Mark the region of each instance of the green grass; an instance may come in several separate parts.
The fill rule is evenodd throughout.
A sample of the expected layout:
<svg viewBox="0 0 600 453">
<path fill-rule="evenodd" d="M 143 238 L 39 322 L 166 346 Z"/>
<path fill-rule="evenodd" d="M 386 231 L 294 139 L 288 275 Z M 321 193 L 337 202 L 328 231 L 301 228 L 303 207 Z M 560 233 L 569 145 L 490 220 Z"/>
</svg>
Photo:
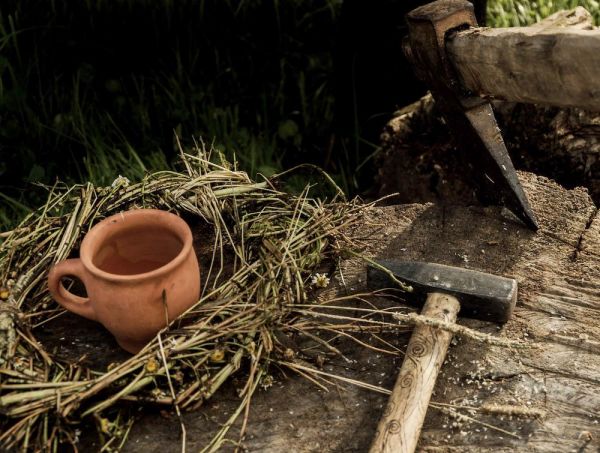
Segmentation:
<svg viewBox="0 0 600 453">
<path fill-rule="evenodd" d="M 173 167 L 175 133 L 189 145 L 193 136 L 212 144 L 254 177 L 259 173 L 267 176 L 307 161 L 325 167 L 344 191 L 351 194 L 361 188 L 361 173 L 376 152 L 376 146 L 363 144 L 358 127 L 350 137 L 333 137 L 334 104 L 332 55 L 341 0 L 236 1 L 152 0 L 88 1 L 76 3 L 41 0 L 6 0 L 0 10 L 0 218 L 0 232 L 19 220 L 30 206 L 38 206 L 46 195 L 31 183 L 53 184 L 58 177 L 70 183 L 88 181 L 97 184 L 109 184 L 120 174 L 136 182 L 148 171 Z M 497 27 L 529 24 L 556 11 L 582 5 L 600 22 L 600 9 L 598 0 L 529 2 L 512 0 L 490 0 L 488 6 L 489 24 Z M 300 172 L 288 178 L 292 186 L 302 187 L 315 172 Z M 132 32 L 140 40 L 131 42 L 120 35 Z M 141 11 L 150 18 L 145 24 L 136 20 Z M 114 17 L 122 17 L 123 25 L 115 24 Z M 104 48 L 93 41 L 94 36 L 102 40 Z M 99 56 L 99 61 L 90 60 L 89 54 Z M 107 28 L 115 35 L 103 35 Z"/>
<path fill-rule="evenodd" d="M 600 24 L 600 3 L 596 0 L 541 0 L 537 1 L 499 0 L 488 1 L 488 11 L 487 13 L 489 25 L 493 27 L 506 27 L 525 26 L 536 22 L 560 10 L 566 10 L 581 6 L 587 9 L 593 16 L 596 24 Z"/>
<path fill-rule="evenodd" d="M 36 205 L 45 197 L 24 184 L 38 181 L 51 185 L 57 177 L 72 182 L 90 181 L 96 184 L 109 184 L 119 173 L 137 181 L 147 171 L 172 167 L 174 132 L 190 143 L 193 136 L 214 144 L 252 175 L 277 173 L 285 167 L 313 159 L 328 142 L 334 110 L 330 82 L 334 24 L 340 0 L 290 0 L 285 3 L 256 0 L 240 2 L 182 0 L 178 2 L 141 0 L 91 1 L 72 4 L 42 0 L 8 0 L 0 11 L 0 142 L 3 146 L 0 158 L 0 189 L 15 202 L 2 206 L 0 231 L 22 215 L 15 204 Z M 89 61 L 89 55 L 102 54 L 101 44 L 121 60 Z M 156 49 L 155 53 L 139 56 L 147 48 Z M 115 25 L 114 17 L 119 17 L 127 25 Z M 140 41 L 128 44 L 132 32 Z M 263 17 L 266 25 L 256 24 L 256 17 Z M 102 35 L 109 28 L 115 37 Z M 143 24 L 137 18 L 149 16 Z M 121 44 L 129 49 L 120 53 Z"/>
</svg>

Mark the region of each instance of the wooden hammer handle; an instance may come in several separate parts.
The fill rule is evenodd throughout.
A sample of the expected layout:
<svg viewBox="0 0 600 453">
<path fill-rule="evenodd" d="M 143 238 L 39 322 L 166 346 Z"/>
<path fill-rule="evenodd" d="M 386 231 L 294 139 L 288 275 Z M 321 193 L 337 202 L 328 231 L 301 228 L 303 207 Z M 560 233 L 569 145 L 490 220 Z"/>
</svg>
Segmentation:
<svg viewBox="0 0 600 453">
<path fill-rule="evenodd" d="M 444 360 L 452 336 L 450 332 L 427 326 L 417 325 L 412 334 L 401 369 L 384 413 L 379 423 L 374 441 L 371 446 L 370 453 L 390 452 L 399 453 L 411 453 L 415 450 L 425 416 L 438 374 Z M 421 313 L 422 315 L 454 323 L 460 307 L 457 299 L 450 294 L 430 293 Z"/>
</svg>

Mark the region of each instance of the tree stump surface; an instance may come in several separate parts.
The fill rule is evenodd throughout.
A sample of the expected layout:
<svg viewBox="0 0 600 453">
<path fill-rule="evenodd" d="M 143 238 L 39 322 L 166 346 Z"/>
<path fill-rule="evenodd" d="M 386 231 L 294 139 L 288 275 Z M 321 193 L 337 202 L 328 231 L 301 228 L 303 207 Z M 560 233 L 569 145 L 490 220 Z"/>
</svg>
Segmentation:
<svg viewBox="0 0 600 453">
<path fill-rule="evenodd" d="M 520 293 L 513 317 L 505 326 L 459 317 L 459 323 L 492 335 L 529 342 L 532 348 L 510 349 L 456 336 L 436 385 L 432 402 L 472 407 L 493 405 L 526 407 L 542 415 L 531 418 L 477 412 L 469 416 L 513 434 L 498 432 L 481 425 L 458 420 L 430 405 L 417 450 L 427 452 L 597 452 L 600 448 L 600 214 L 584 189 L 566 190 L 547 178 L 523 172 L 519 175 L 541 226 L 534 234 L 498 208 L 436 206 L 431 203 L 370 208 L 355 234 L 365 240 L 370 256 L 436 262 L 517 278 Z M 258 391 L 253 401 L 244 447 L 251 452 L 360 452 L 368 450 L 388 396 L 338 381 L 327 393 L 303 378 L 287 372 L 287 377 L 277 376 L 275 385 L 267 391 Z M 325 363 L 323 370 L 391 389 L 403 358 L 380 354 L 351 344 L 339 346 L 350 360 Z M 124 451 L 145 453 L 180 451 L 179 423 L 176 417 L 145 413 L 133 429 Z M 239 403 L 231 385 L 207 402 L 203 409 L 184 415 L 189 451 L 198 451 Z M 362 262 L 351 260 L 343 262 L 328 291 L 349 294 L 365 291 L 366 269 Z M 408 342 L 408 333 L 386 335 L 385 339 L 402 349 Z M 240 427 L 238 422 L 228 437 L 234 438 Z"/>
</svg>

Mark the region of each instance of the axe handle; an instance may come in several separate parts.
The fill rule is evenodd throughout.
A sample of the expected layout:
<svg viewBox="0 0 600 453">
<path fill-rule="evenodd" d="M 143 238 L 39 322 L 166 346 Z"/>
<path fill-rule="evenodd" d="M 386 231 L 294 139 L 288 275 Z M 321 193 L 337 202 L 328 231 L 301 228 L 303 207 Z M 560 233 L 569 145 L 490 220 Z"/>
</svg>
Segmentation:
<svg viewBox="0 0 600 453">
<path fill-rule="evenodd" d="M 392 452 L 397 453 L 411 453 L 415 450 L 426 413 L 439 371 L 444 361 L 448 347 L 452 337 L 452 333 L 439 329 L 417 324 L 412 334 L 401 369 L 384 413 L 379 423 L 374 441 L 371 446 L 370 453 Z M 460 306 L 458 301 L 454 296 L 438 293 L 430 293 L 421 314 L 428 317 L 442 319 L 448 322 L 455 323 Z"/>
</svg>

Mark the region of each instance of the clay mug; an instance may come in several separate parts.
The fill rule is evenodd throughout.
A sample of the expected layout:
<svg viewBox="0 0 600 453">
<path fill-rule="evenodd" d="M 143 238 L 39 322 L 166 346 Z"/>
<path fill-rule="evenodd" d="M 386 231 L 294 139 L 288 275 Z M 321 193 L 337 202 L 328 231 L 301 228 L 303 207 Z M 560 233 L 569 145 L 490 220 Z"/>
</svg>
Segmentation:
<svg viewBox="0 0 600 453">
<path fill-rule="evenodd" d="M 200 276 L 198 263 L 192 244 L 192 233 L 186 222 L 176 215 L 165 211 L 149 209 L 140 209 L 123 212 L 102 220 L 85 235 L 81 245 L 79 259 L 70 259 L 57 263 L 51 270 L 48 277 L 48 287 L 53 298 L 66 309 L 84 317 L 100 322 L 113 334 L 121 347 L 131 353 L 137 353 L 170 321 L 174 319 L 199 300 Z M 87 297 L 81 297 L 67 291 L 60 280 L 68 275 L 79 278 L 85 286 Z"/>
</svg>

